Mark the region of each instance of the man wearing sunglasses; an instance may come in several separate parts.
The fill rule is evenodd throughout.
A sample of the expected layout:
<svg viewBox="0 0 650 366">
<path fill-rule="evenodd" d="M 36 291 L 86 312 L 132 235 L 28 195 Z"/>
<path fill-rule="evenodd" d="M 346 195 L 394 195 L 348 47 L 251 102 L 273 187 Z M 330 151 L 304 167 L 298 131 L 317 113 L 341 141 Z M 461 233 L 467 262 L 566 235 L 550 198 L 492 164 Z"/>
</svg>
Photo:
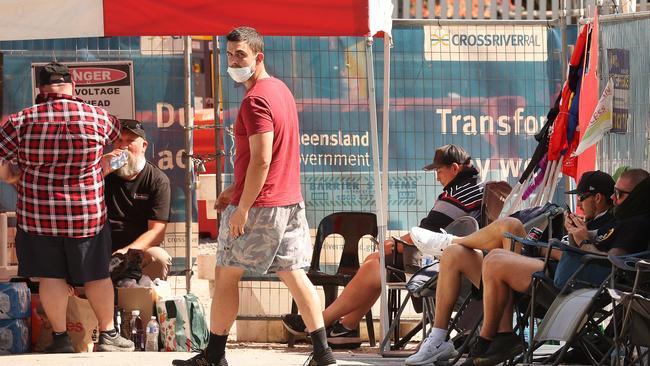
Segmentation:
<svg viewBox="0 0 650 366">
<path fill-rule="evenodd" d="M 146 160 L 145 155 L 148 144 L 145 131 L 140 121 L 128 119 L 121 119 L 122 132 L 120 138 L 114 142 L 112 152 L 105 155 L 102 163 L 106 173 L 110 173 L 105 178 L 105 197 L 109 222 L 111 227 L 112 247 L 113 254 L 125 254 L 130 248 L 143 251 L 142 272 L 151 278 L 166 279 L 172 262 L 171 256 L 160 246 L 164 239 L 170 211 L 170 179 L 158 168 Z M 122 166 L 116 169 L 111 168 L 111 160 L 120 158 L 125 151 L 127 155 L 126 162 L 121 162 Z"/>
<path fill-rule="evenodd" d="M 506 334 L 512 334 L 513 291 L 525 293 L 530 290 L 532 274 L 543 269 L 543 261 L 501 249 L 495 249 L 486 256 L 482 269 L 483 287 L 484 321 L 477 344 L 483 344 L 482 350 L 473 353 L 463 365 L 481 365 L 486 366 L 499 364 L 515 356 L 523 351 L 523 345 L 518 337 L 505 337 Z M 602 195 L 601 191 L 612 192 L 612 199 L 615 205 L 614 214 L 615 220 L 607 223 L 595 230 L 588 230 L 584 222 L 569 214 L 574 227 L 568 226 L 570 244 L 574 245 L 586 252 L 597 252 L 618 255 L 637 253 L 648 249 L 647 227 L 650 226 L 650 174 L 642 169 L 630 169 L 621 175 L 612 188 L 595 188 L 600 185 L 579 184 L 576 194 L 580 194 L 582 200 L 581 205 L 586 208 L 589 195 Z M 450 240 L 453 244 L 468 246 L 480 241 L 501 240 L 503 232 L 490 236 L 489 226 L 467 237 L 455 237 Z M 590 281 L 602 282 L 608 272 L 606 268 L 598 280 L 596 268 L 589 268 Z M 592 174 L 587 177 L 587 182 L 608 181 L 601 173 Z M 517 235 L 525 234 L 521 227 L 513 232 Z M 562 262 L 556 270 L 556 283 L 558 274 Z M 575 265 L 570 269 L 572 274 L 577 269 Z"/>
</svg>

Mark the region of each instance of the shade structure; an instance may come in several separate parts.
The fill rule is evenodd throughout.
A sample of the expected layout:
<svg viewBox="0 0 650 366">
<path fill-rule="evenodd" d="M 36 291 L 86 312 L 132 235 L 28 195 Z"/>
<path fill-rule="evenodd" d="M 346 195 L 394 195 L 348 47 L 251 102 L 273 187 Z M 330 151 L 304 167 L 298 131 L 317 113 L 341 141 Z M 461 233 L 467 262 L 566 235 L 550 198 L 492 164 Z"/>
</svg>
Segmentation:
<svg viewBox="0 0 650 366">
<path fill-rule="evenodd" d="M 388 107 L 390 84 L 390 50 L 393 6 L 391 0 L 242 0 L 235 1 L 213 0 L 67 0 L 48 1 L 38 0 L 1 0 L 0 5 L 0 41 L 122 36 L 163 36 L 224 35 L 237 26 L 246 25 L 254 27 L 265 36 L 347 36 L 362 37 L 385 36 L 384 47 L 384 76 L 383 157 L 385 173 L 387 172 L 388 150 Z M 372 133 L 373 174 L 375 185 L 375 197 L 380 243 L 386 237 L 387 217 L 383 202 L 387 199 L 387 174 L 381 176 L 379 165 L 379 140 L 371 38 L 367 43 L 368 102 L 370 109 L 370 128 Z M 189 112 L 191 110 L 189 40 L 186 36 L 185 43 L 185 68 L 186 86 L 185 119 L 189 132 L 193 125 L 193 119 Z M 387 319 L 386 281 L 383 245 L 379 245 L 382 283 L 381 306 L 381 323 L 384 334 L 388 328 Z M 190 236 L 191 208 L 187 207 L 186 233 Z M 191 156 L 192 144 L 186 143 L 186 150 Z M 188 258 L 186 273 L 191 273 Z M 187 183 L 186 198 L 191 195 Z M 191 175 L 189 163 L 186 178 Z M 192 140 L 191 131 L 186 139 Z M 189 274 L 187 287 L 189 291 Z"/>
<path fill-rule="evenodd" d="M 0 4 L 0 40 L 18 40 L 116 36 L 224 35 L 233 28 L 242 25 L 252 25 L 264 36 L 373 36 L 380 32 L 390 33 L 391 25 L 392 4 L 390 0 L 250 0 L 229 1 L 221 0 L 67 0 L 50 1 L 33 0 L 3 0 Z"/>
</svg>

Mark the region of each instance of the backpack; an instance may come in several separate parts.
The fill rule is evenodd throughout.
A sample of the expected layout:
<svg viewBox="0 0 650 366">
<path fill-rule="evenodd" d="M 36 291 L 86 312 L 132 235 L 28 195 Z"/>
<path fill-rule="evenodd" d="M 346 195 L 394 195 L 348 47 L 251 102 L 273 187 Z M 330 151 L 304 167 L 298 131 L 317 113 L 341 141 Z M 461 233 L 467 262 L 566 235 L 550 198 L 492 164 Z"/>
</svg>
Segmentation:
<svg viewBox="0 0 650 366">
<path fill-rule="evenodd" d="M 209 332 L 202 306 L 197 297 L 192 294 L 188 294 L 181 296 L 177 296 L 167 299 L 157 301 L 156 308 L 160 325 L 160 330 L 164 345 L 165 351 L 175 351 L 190 352 L 203 349 L 207 346 L 209 336 Z"/>
</svg>

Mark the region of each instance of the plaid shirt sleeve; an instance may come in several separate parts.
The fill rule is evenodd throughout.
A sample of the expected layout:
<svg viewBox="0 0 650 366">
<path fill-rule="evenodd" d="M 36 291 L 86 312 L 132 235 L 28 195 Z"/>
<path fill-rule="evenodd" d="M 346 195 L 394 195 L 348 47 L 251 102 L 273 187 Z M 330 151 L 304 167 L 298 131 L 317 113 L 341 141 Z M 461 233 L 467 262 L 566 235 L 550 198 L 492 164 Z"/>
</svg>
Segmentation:
<svg viewBox="0 0 650 366">
<path fill-rule="evenodd" d="M 106 138 L 107 138 L 109 142 L 113 142 L 119 138 L 121 133 L 121 124 L 118 118 L 113 115 L 109 114 L 108 117 L 108 122 L 106 128 Z"/>
<path fill-rule="evenodd" d="M 10 161 L 14 159 L 18 149 L 19 144 L 18 141 L 18 132 L 15 121 L 11 116 L 2 126 L 0 130 L 0 160 L 6 161 Z"/>
</svg>

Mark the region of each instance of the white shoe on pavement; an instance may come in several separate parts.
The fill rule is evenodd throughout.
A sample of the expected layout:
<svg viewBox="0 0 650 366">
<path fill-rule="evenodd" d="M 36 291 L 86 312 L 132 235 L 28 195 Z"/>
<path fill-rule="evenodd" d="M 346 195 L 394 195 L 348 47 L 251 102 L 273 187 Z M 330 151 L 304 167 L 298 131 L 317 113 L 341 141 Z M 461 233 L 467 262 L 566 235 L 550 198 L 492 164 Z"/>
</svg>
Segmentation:
<svg viewBox="0 0 650 366">
<path fill-rule="evenodd" d="M 457 355 L 457 353 L 452 342 L 448 341 L 443 341 L 436 339 L 426 338 L 416 353 L 408 357 L 405 361 L 405 365 L 429 365 L 437 361 L 446 361 Z"/>
<path fill-rule="evenodd" d="M 410 231 L 410 235 L 413 242 L 422 253 L 433 256 L 439 256 L 446 247 L 452 244 L 452 240 L 455 236 L 444 232 L 442 233 L 435 232 L 418 227 L 412 227 Z"/>
</svg>

